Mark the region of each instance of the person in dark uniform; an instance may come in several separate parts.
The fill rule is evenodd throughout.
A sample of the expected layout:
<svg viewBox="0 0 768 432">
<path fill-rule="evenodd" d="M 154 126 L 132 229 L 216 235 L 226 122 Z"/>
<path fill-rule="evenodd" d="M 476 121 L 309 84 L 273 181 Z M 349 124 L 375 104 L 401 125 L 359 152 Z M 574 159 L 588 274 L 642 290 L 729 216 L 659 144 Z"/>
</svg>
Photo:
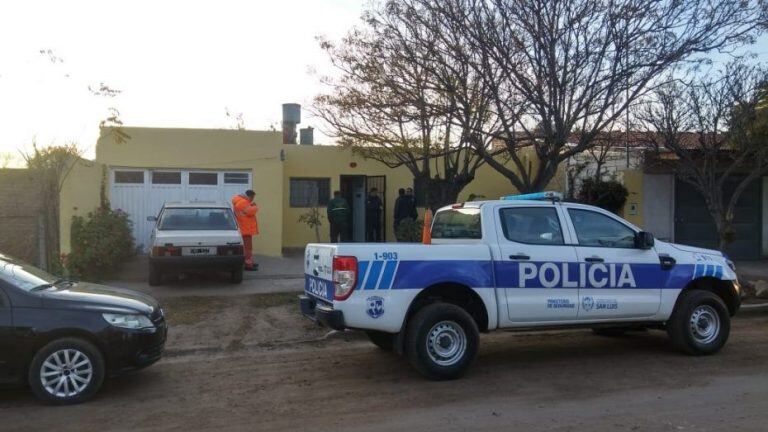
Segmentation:
<svg viewBox="0 0 768 432">
<path fill-rule="evenodd" d="M 366 241 L 371 242 L 382 242 L 382 208 L 383 206 L 381 198 L 379 197 L 377 188 L 372 188 L 369 192 L 366 202 Z"/>
<path fill-rule="evenodd" d="M 350 208 L 348 203 L 341 195 L 340 191 L 333 191 L 334 198 L 330 200 L 327 206 L 327 215 L 330 225 L 330 242 L 335 243 L 348 241 L 347 234 L 350 215 Z"/>
</svg>

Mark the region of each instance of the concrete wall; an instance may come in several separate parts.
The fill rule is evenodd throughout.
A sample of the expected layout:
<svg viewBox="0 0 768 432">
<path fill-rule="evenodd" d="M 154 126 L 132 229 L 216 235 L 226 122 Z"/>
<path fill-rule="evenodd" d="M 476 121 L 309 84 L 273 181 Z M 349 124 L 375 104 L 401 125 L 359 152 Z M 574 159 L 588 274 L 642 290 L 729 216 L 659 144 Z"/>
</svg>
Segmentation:
<svg viewBox="0 0 768 432">
<path fill-rule="evenodd" d="M 643 228 L 653 233 L 656 238 L 666 241 L 673 241 L 674 235 L 674 202 L 675 184 L 674 175 L 670 174 L 645 174 L 643 177 L 643 189 L 645 198 L 642 203 L 643 213 Z"/>
<path fill-rule="evenodd" d="M 60 196 L 60 212 L 59 216 L 60 232 L 60 251 L 65 254 L 71 252 L 71 221 L 73 216 L 85 216 L 99 206 L 100 194 L 100 189 L 102 182 L 102 174 L 105 166 L 94 161 L 80 159 L 73 162 L 74 166 L 64 180 Z"/>
<path fill-rule="evenodd" d="M 0 169 L 0 254 L 6 254 L 11 255 L 31 263 L 39 264 L 38 245 L 38 218 L 44 202 L 39 197 L 40 193 L 37 179 L 26 169 Z"/>
<path fill-rule="evenodd" d="M 644 200 L 643 179 L 643 172 L 639 170 L 627 170 L 619 172 L 618 179 L 622 182 L 629 192 L 626 203 L 620 215 L 633 224 L 644 229 L 644 219 L 643 204 Z"/>
</svg>

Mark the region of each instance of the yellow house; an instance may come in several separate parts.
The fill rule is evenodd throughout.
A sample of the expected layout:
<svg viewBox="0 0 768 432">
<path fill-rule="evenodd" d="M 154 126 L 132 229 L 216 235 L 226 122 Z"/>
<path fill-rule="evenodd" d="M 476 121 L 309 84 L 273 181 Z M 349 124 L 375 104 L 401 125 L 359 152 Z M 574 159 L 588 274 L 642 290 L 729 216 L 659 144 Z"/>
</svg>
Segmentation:
<svg viewBox="0 0 768 432">
<path fill-rule="evenodd" d="M 334 190 L 343 190 L 357 202 L 350 203 L 353 209 L 372 187 L 377 187 L 383 196 L 385 211 L 384 232 L 387 241 L 394 241 L 392 208 L 399 188 L 413 187 L 413 177 L 406 167 L 390 168 L 376 161 L 364 158 L 348 149 L 336 146 L 284 145 L 282 132 L 211 129 L 179 129 L 127 127 L 120 129 L 130 137 L 125 143 L 117 140 L 113 130 L 104 128 L 97 143 L 95 161 L 78 161 L 65 181 L 61 195 L 61 251 L 66 254 L 70 249 L 70 228 L 72 215 L 84 215 L 98 207 L 102 186 L 113 208 L 127 211 L 132 221 L 136 244 L 145 251 L 153 223 L 148 217 L 155 216 L 163 202 L 184 200 L 229 201 L 231 196 L 251 188 L 257 193 L 255 200 L 260 208 L 258 216 L 261 233 L 254 242 L 255 253 L 277 256 L 287 249 L 304 247 L 306 243 L 316 241 L 314 230 L 297 220 L 310 209 L 310 201 L 318 199 L 324 223 L 320 228 L 320 241 L 329 241 L 324 201 Z M 468 200 L 470 195 L 490 199 L 517 192 L 506 179 L 485 164 L 478 171 L 475 178 L 460 195 L 459 201 Z M 564 191 L 564 176 L 561 171 L 549 188 Z"/>
</svg>

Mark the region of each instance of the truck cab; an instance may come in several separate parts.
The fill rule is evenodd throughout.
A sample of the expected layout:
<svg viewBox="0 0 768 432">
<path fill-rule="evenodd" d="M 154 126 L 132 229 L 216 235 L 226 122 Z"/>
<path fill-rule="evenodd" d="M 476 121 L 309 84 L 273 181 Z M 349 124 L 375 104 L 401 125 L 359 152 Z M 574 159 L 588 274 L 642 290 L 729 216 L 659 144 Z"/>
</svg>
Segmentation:
<svg viewBox="0 0 768 432">
<path fill-rule="evenodd" d="M 366 331 L 375 344 L 407 354 L 413 366 L 429 378 L 442 379 L 460 377 L 474 356 L 478 345 L 477 333 L 500 329 L 528 329 L 562 327 L 589 327 L 599 334 L 616 333 L 639 328 L 665 329 L 679 348 L 691 354 L 708 354 L 718 351 L 728 338 L 729 319 L 740 306 L 739 287 L 733 265 L 721 252 L 656 241 L 653 236 L 612 213 L 593 206 L 563 202 L 558 194 L 550 192 L 491 201 L 460 203 L 438 209 L 431 226 L 431 244 L 309 244 L 305 252 L 305 295 L 300 299 L 303 314 L 335 329 L 358 329 Z"/>
</svg>

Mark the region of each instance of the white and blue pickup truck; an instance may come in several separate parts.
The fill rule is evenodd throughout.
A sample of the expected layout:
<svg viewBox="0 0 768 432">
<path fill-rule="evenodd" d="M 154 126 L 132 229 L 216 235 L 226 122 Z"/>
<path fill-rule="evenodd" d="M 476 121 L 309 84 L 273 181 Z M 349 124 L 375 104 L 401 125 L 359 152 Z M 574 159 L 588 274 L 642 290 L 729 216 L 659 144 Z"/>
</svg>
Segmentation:
<svg viewBox="0 0 768 432">
<path fill-rule="evenodd" d="M 437 210 L 431 228 L 431 244 L 375 243 L 308 244 L 305 251 L 305 293 L 299 297 L 302 314 L 330 328 L 364 330 L 375 345 L 407 355 L 414 368 L 429 379 L 452 379 L 463 375 L 478 351 L 479 333 L 500 329 L 525 330 L 570 327 L 592 328 L 596 334 L 615 335 L 634 329 L 665 329 L 676 347 L 691 355 L 711 354 L 720 350 L 729 337 L 730 319 L 740 307 L 740 289 L 733 263 L 721 252 L 658 241 L 652 235 L 609 212 L 596 207 L 560 201 L 558 193 L 546 192 L 540 194 L 512 196 L 500 200 L 457 204 Z"/>
</svg>

